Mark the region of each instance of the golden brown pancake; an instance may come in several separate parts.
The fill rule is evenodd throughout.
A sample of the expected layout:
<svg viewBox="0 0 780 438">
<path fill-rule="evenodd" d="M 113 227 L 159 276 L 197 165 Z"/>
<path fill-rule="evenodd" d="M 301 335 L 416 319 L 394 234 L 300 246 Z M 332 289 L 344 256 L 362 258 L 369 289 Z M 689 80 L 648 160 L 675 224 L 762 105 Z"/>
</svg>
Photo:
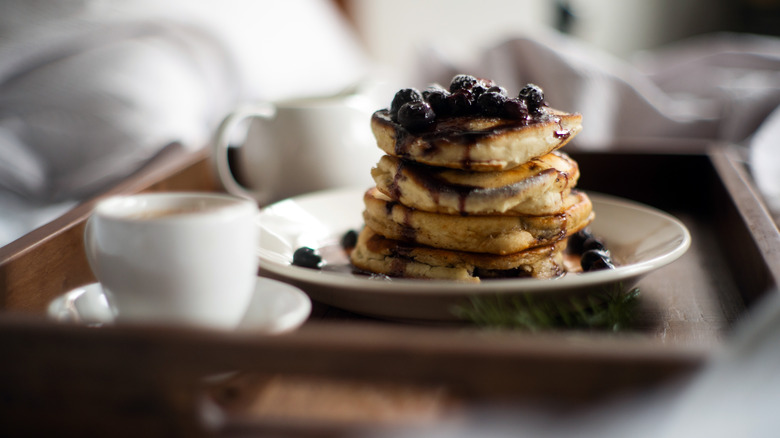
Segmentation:
<svg viewBox="0 0 780 438">
<path fill-rule="evenodd" d="M 560 212 L 569 193 L 576 184 L 579 177 L 579 170 L 576 162 L 563 153 L 557 151 L 529 161 L 510 170 L 481 172 L 428 166 L 386 155 L 382 157 L 375 168 L 371 172 L 378 189 L 387 196 L 409 207 L 425 211 L 449 214 L 474 214 L 478 215 L 497 214 L 546 215 Z"/>
<path fill-rule="evenodd" d="M 471 282 L 478 282 L 482 278 L 522 278 L 526 277 L 544 279 L 559 277 L 564 273 L 563 257 L 562 253 L 566 244 L 566 239 L 554 243 L 507 255 L 484 254 L 440 249 L 387 238 L 375 232 L 370 227 L 366 227 L 360 232 L 357 243 L 350 256 L 353 265 L 359 269 L 369 272 L 395 277 L 456 280 Z"/>
<path fill-rule="evenodd" d="M 488 171 L 511 169 L 537 157 L 545 155 L 565 145 L 582 129 L 580 114 L 572 114 L 547 108 L 547 116 L 540 121 L 528 124 L 524 121 L 499 118 L 472 116 L 446 118 L 436 122 L 432 128 L 419 132 L 410 132 L 399 124 L 392 121 L 387 110 L 379 110 L 372 115 L 371 126 L 379 148 L 390 155 L 429 165 L 467 170 Z"/>
<path fill-rule="evenodd" d="M 568 197 L 561 212 L 553 215 L 534 216 L 506 215 L 474 216 L 450 215 L 426 212 L 409 208 L 400 203 L 393 201 L 374 187 L 368 190 L 364 196 L 365 209 L 363 216 L 366 225 L 382 235 L 395 240 L 401 240 L 443 249 L 495 254 L 511 254 L 537 246 L 550 244 L 582 229 L 593 220 L 592 205 L 590 199 L 583 193 L 574 191 Z"/>
</svg>

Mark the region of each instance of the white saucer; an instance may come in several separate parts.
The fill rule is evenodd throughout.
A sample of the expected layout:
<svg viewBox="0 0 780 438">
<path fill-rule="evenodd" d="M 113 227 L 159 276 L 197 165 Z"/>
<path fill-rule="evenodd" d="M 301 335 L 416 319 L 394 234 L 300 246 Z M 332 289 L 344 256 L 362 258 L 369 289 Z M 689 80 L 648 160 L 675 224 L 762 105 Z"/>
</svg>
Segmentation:
<svg viewBox="0 0 780 438">
<path fill-rule="evenodd" d="M 294 330 L 304 323 L 311 311 L 311 302 L 308 296 L 298 288 L 282 282 L 258 276 L 255 292 L 244 316 L 236 330 L 258 332 L 266 334 L 276 334 Z M 108 325 L 114 323 L 115 313 L 109 304 L 99 283 L 93 283 L 72 290 L 54 299 L 48 306 L 48 316 L 56 321 L 76 323 L 92 326 Z"/>
</svg>

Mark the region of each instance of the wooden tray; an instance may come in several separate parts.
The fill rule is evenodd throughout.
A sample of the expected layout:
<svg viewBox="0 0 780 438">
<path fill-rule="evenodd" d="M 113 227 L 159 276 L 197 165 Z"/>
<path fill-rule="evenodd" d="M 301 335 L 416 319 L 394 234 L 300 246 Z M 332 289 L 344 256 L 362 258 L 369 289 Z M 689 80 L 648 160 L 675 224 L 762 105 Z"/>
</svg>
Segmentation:
<svg viewBox="0 0 780 438">
<path fill-rule="evenodd" d="M 136 433 L 167 435 L 215 433 L 204 426 L 200 404 L 204 389 L 203 376 L 236 369 L 258 377 L 262 388 L 269 388 L 268 376 L 284 376 L 295 383 L 306 382 L 321 389 L 324 381 L 369 383 L 394 394 L 402 393 L 415 400 L 433 399 L 440 407 L 452 402 L 462 407 L 481 402 L 544 400 L 570 403 L 589 402 L 686 378 L 717 350 L 732 328 L 766 293 L 775 293 L 780 277 L 780 234 L 753 187 L 742 163 L 732 149 L 713 146 L 708 154 L 571 153 L 582 169 L 581 188 L 615 195 L 652 205 L 679 217 L 692 233 L 693 245 L 683 258 L 641 280 L 640 330 L 624 334 L 568 332 L 553 333 L 499 332 L 464 326 L 450 327 L 402 324 L 361 317 L 316 303 L 312 318 L 296 333 L 276 337 L 240 335 L 154 327 L 115 327 L 96 329 L 52 323 L 42 316 L 48 302 L 62 292 L 94 280 L 84 257 L 80 234 L 95 200 L 85 203 L 59 219 L 0 249 L 0 350 L 5 358 L 0 363 L 0 412 L 8 413 L 0 431 L 21 429 L 45 432 L 67 427 L 130 436 Z M 104 195 L 154 190 L 219 190 L 204 152 L 191 154 L 173 146 L 133 177 Z M 299 430 L 303 424 L 317 424 L 312 430 L 333 432 L 316 423 L 254 417 L 234 387 L 225 384 L 216 398 L 230 408 L 229 427 L 218 429 L 222 433 L 251 430 Z M 346 409 L 356 409 L 360 400 L 336 400 Z"/>
</svg>

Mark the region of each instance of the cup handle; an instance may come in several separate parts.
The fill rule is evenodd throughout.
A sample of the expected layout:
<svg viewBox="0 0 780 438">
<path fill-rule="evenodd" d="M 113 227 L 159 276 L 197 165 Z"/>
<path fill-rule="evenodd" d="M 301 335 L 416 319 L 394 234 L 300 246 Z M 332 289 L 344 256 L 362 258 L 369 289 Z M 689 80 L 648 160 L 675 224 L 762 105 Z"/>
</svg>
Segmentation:
<svg viewBox="0 0 780 438">
<path fill-rule="evenodd" d="M 230 194 L 252 200 L 261 205 L 266 203 L 272 195 L 267 189 L 259 188 L 250 190 L 240 185 L 236 180 L 231 172 L 228 160 L 228 148 L 231 134 L 238 125 L 248 118 L 258 118 L 264 120 L 270 120 L 277 113 L 273 104 L 267 103 L 239 108 L 225 117 L 217 129 L 213 146 L 214 161 L 218 177 L 226 191 Z"/>
<path fill-rule="evenodd" d="M 96 249 L 94 233 L 94 226 L 95 218 L 94 213 L 86 220 L 84 231 L 84 248 L 86 257 L 93 274 L 99 282 L 98 273 L 98 266 L 95 255 Z M 102 291 L 106 299 L 109 310 L 114 317 L 118 314 L 114 298 L 111 292 L 103 286 L 101 284 Z"/>
<path fill-rule="evenodd" d="M 91 215 L 87 220 L 85 225 L 84 232 L 84 248 L 86 257 L 89 265 L 94 275 L 97 276 L 97 268 L 95 256 L 94 257 L 95 248 L 93 232 L 94 222 L 94 216 Z"/>
</svg>

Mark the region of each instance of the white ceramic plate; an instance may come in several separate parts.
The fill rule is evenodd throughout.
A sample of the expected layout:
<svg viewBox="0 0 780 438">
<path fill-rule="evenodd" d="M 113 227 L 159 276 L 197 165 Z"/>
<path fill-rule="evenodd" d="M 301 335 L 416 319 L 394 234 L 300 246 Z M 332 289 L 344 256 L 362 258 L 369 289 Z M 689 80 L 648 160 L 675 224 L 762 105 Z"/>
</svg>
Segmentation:
<svg viewBox="0 0 780 438">
<path fill-rule="evenodd" d="M 430 320 L 454 320 L 453 306 L 466 301 L 471 297 L 489 294 L 531 294 L 545 297 L 602 292 L 617 284 L 625 288 L 633 286 L 642 276 L 679 258 L 690 247 L 690 233 L 679 220 L 659 210 L 635 202 L 590 192 L 597 218 L 590 226 L 591 230 L 604 241 L 618 265 L 616 269 L 569 275 L 553 280 L 521 279 L 484 280 L 478 284 L 467 284 L 452 281 L 372 278 L 351 272 L 346 256 L 339 246 L 340 239 L 349 229 L 359 230 L 362 226 L 363 188 L 349 188 L 318 192 L 284 200 L 263 209 L 257 219 L 261 231 L 258 252 L 262 273 L 302 287 L 314 300 L 362 314 L 395 319 Z M 323 270 L 309 269 L 291 265 L 294 250 L 304 245 L 320 250 L 326 264 Z"/>
<path fill-rule="evenodd" d="M 256 289 L 245 314 L 236 330 L 256 332 L 266 334 L 275 334 L 291 331 L 299 327 L 309 316 L 311 309 L 311 301 L 303 291 L 289 284 L 266 278 L 258 277 Z M 93 283 L 72 290 L 54 299 L 48 306 L 48 316 L 56 321 L 78 323 L 93 326 L 99 326 L 113 323 L 115 315 L 99 283 Z"/>
</svg>

